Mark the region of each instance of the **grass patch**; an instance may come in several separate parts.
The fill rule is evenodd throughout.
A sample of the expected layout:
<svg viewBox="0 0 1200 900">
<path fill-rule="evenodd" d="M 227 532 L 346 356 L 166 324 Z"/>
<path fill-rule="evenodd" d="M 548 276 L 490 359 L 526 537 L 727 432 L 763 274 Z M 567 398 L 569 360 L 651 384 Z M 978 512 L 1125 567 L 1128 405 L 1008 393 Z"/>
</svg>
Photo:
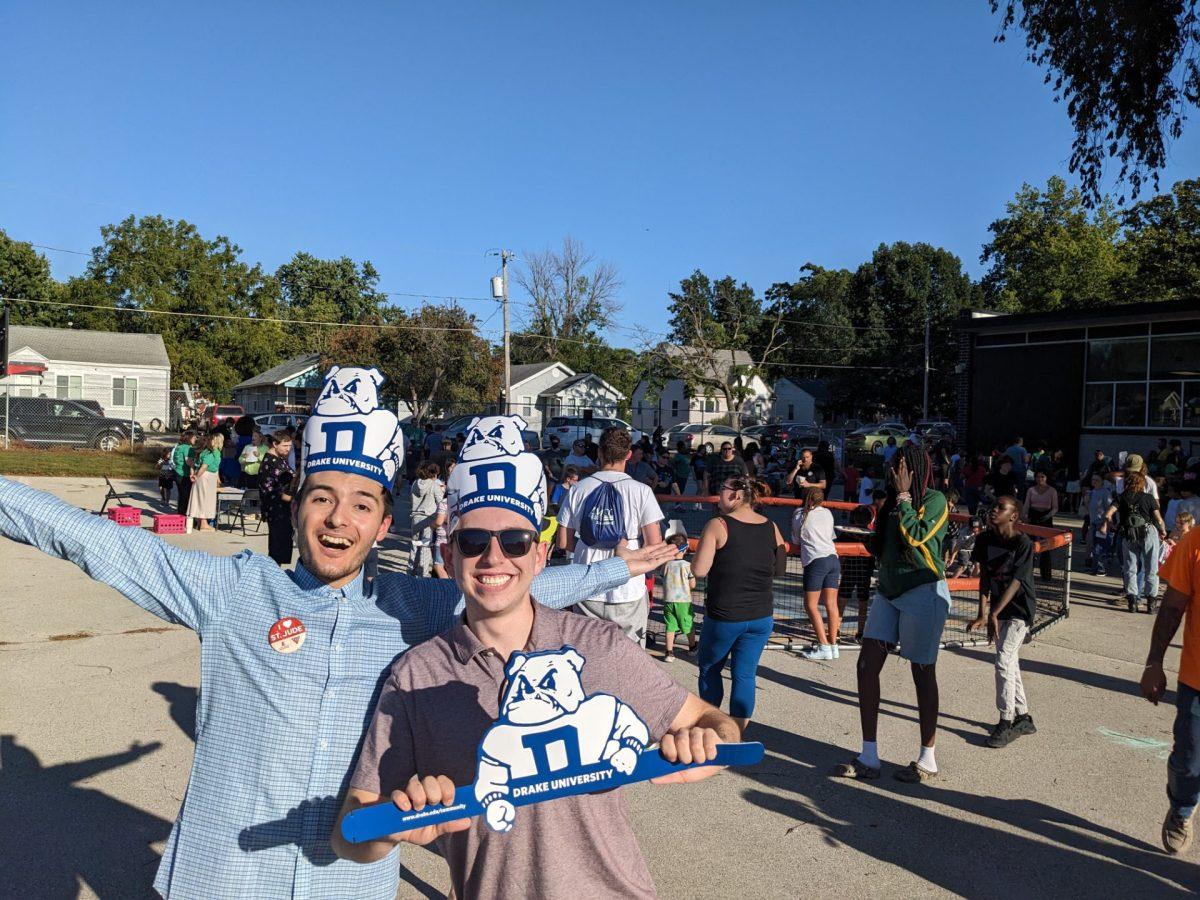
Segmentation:
<svg viewBox="0 0 1200 900">
<path fill-rule="evenodd" d="M 42 449 L 15 445 L 8 450 L 0 449 L 0 474 L 30 476 L 83 477 L 103 477 L 130 479 L 156 479 L 158 474 L 156 462 L 161 448 L 139 446 L 131 452 L 126 446 L 112 452 L 84 449 Z"/>
</svg>

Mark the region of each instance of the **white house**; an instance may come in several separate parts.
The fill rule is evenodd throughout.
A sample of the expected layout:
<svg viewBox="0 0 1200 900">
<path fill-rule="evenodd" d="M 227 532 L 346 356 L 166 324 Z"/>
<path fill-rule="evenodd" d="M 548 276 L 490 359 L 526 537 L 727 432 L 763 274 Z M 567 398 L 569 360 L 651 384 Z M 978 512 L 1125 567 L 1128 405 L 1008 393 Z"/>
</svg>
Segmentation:
<svg viewBox="0 0 1200 900">
<path fill-rule="evenodd" d="M 122 419 L 131 418 L 154 431 L 170 423 L 170 361 L 161 335 L 12 325 L 9 334 L 8 376 L 0 380 L 0 384 L 15 396 L 97 401 L 107 416 Z"/>
<path fill-rule="evenodd" d="M 682 379 L 667 380 L 655 397 L 648 381 L 643 379 L 636 385 L 632 397 L 631 425 L 643 431 L 650 431 L 660 425 L 666 430 L 678 425 L 709 423 L 729 415 L 730 411 L 723 393 L 710 387 L 700 386 L 696 392 L 689 392 L 688 387 Z M 765 422 L 772 414 L 773 394 L 771 388 L 756 374 L 747 379 L 741 377 L 750 394 L 741 407 L 741 420 L 743 425 Z M 740 351 L 720 351 L 715 361 L 728 369 L 734 366 L 747 366 L 752 364 L 752 358 L 748 352 Z M 685 353 L 685 349 L 668 347 L 668 352 Z"/>
<path fill-rule="evenodd" d="M 314 352 L 293 358 L 232 387 L 233 400 L 248 413 L 253 415 L 292 412 L 305 413 L 316 399 L 323 382 L 322 374 L 319 370 L 320 356 Z"/>
<path fill-rule="evenodd" d="M 828 391 L 824 382 L 818 379 L 803 379 L 781 378 L 775 382 L 773 388 L 775 396 L 773 416 L 781 422 L 820 423 L 823 419 L 822 407 L 828 399 Z"/>
<path fill-rule="evenodd" d="M 626 398 L 619 390 L 599 376 L 591 373 L 577 374 L 570 368 L 559 361 L 511 366 L 511 412 L 520 414 L 526 420 L 528 429 L 540 432 L 548 421 L 555 416 L 581 416 L 589 409 L 595 417 L 616 417 L 619 405 Z"/>
</svg>

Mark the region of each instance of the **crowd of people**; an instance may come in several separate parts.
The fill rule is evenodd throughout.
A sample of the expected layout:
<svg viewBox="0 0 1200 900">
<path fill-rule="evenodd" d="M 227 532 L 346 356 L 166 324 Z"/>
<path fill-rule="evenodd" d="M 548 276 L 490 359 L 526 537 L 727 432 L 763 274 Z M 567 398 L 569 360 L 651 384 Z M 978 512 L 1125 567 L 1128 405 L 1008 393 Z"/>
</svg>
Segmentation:
<svg viewBox="0 0 1200 900">
<path fill-rule="evenodd" d="M 567 751 L 603 760 L 653 747 L 671 762 L 711 762 L 718 746 L 752 734 L 758 664 L 775 626 L 775 581 L 799 555 L 805 607 L 816 635 L 808 659 L 836 661 L 846 594 L 859 597 L 857 682 L 861 748 L 833 777 L 879 779 L 884 765 L 877 730 L 885 662 L 893 653 L 908 661 L 917 701 L 919 733 L 913 757 L 893 777 L 916 786 L 937 779 L 938 659 L 951 602 L 948 577 L 978 577 L 978 612 L 968 626 L 993 642 L 997 722 L 986 743 L 996 749 L 1036 732 L 1019 659 L 1036 619 L 1038 582 L 1050 577 L 1024 525 L 1045 526 L 1074 504 L 1086 511 L 1089 565 L 1120 555 L 1127 601 L 1156 608 L 1159 571 L 1166 581 L 1141 690 L 1154 703 L 1164 694 L 1163 655 L 1188 612 L 1162 841 L 1171 854 L 1187 849 L 1200 787 L 1200 537 L 1191 500 L 1200 468 L 1167 443 L 1152 461 L 1127 453 L 1112 464 L 1100 452 L 1076 487 L 1059 453 L 1025 452 L 1023 440 L 988 456 L 957 453 L 947 440 L 889 442 L 876 457 L 839 459 L 829 444 L 808 448 L 770 442 L 666 448 L 657 434 L 636 441 L 620 427 L 535 453 L 519 439 L 518 420 L 495 415 L 460 435 L 429 434 L 402 458 L 375 457 L 362 440 L 331 454 L 315 416 L 302 434 L 231 429 L 184 437 L 163 460 L 164 501 L 175 487 L 180 510 L 203 526 L 219 482 L 259 489 L 270 533 L 269 556 L 193 557 L 143 532 L 105 524 L 38 491 L 0 478 L 0 533 L 72 560 L 146 609 L 199 631 L 206 676 L 192 782 L 155 885 L 165 897 L 251 890 L 262 896 L 323 896 L 394 897 L 397 885 L 396 846 L 437 842 L 457 896 L 496 896 L 519 884 L 525 897 L 605 892 L 652 897 L 655 889 L 616 791 L 525 808 L 516 821 L 501 769 L 483 743 L 489 727 L 531 696 L 563 713 L 555 678 L 577 682 L 636 707 L 642 727 Z M 352 844 L 338 823 L 364 806 L 390 801 L 402 811 L 454 806 L 456 793 L 475 789 L 487 821 L 461 819 Z M 654 580 L 661 582 L 666 662 L 694 653 L 697 679 L 689 692 L 644 653 Z M 390 531 L 399 494 L 407 492 L 411 544 L 407 573 L 379 572 L 368 562 Z M 547 835 L 603 835 L 624 861 L 617 870 L 573 849 L 578 840 L 538 841 Z M 693 542 L 671 503 L 710 503 L 715 511 Z M 788 536 L 760 507 L 769 495 L 793 496 L 796 509 Z M 844 573 L 839 542 L 849 537 L 869 564 Z M 829 504 L 838 486 L 852 508 L 847 526 L 836 527 Z M 517 764 L 547 776 L 554 765 L 543 751 Z M 704 578 L 703 620 L 697 633 L 693 595 Z M 533 658 L 540 660 L 537 684 L 516 673 Z M 670 777 L 692 782 L 715 772 L 711 766 Z M 553 553 L 570 559 L 546 568 Z"/>
</svg>

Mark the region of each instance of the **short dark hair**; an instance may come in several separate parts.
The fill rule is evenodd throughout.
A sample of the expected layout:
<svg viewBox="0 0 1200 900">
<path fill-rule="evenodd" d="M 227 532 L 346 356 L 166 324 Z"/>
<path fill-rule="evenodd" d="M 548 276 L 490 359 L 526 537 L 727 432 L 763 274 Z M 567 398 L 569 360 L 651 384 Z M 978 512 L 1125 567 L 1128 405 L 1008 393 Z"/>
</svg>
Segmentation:
<svg viewBox="0 0 1200 900">
<path fill-rule="evenodd" d="M 391 491 L 381 485 L 381 501 L 384 512 L 384 517 L 393 515 L 394 502 L 394 498 Z M 297 506 L 303 502 L 306 487 L 310 483 L 306 478 L 300 485 L 293 498 L 294 502 Z"/>
<path fill-rule="evenodd" d="M 613 464 L 623 462 L 631 451 L 632 442 L 630 434 L 626 429 L 616 426 L 612 426 L 603 430 L 599 444 L 599 456 L 605 464 Z M 589 431 L 585 437 L 590 436 Z"/>
</svg>

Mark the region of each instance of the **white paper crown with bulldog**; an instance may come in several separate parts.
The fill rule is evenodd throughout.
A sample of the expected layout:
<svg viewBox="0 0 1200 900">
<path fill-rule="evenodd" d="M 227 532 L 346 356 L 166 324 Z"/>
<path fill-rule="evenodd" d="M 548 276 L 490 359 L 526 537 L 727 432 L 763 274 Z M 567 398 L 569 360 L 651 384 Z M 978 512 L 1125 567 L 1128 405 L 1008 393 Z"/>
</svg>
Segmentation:
<svg viewBox="0 0 1200 900">
<path fill-rule="evenodd" d="M 526 425 L 525 420 L 515 414 L 473 418 L 466 432 L 466 439 L 447 484 L 447 498 L 452 528 L 462 515 L 472 509 L 483 506 L 493 506 L 512 510 L 524 516 L 535 529 L 541 530 L 547 499 L 546 487 L 542 462 L 535 454 L 525 451 L 522 430 Z"/>
<path fill-rule="evenodd" d="M 335 365 L 327 372 L 321 392 L 304 427 L 304 447 L 301 468 L 301 479 L 315 472 L 341 471 L 364 476 L 391 490 L 398 469 L 404 457 L 404 439 L 396 414 L 380 407 L 378 389 L 385 379 L 376 368 L 339 367 Z"/>
</svg>

